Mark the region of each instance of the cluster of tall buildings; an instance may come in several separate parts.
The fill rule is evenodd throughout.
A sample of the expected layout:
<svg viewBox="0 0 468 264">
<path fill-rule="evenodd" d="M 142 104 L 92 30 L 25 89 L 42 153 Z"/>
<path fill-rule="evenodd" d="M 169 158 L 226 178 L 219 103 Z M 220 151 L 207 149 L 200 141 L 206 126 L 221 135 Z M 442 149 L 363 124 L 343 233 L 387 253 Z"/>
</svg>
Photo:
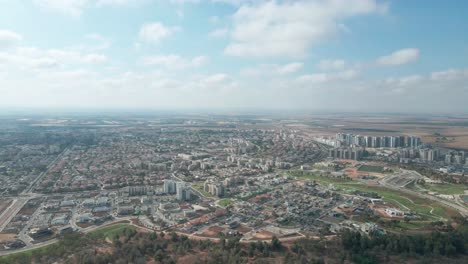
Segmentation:
<svg viewBox="0 0 468 264">
<path fill-rule="evenodd" d="M 260 169 L 266 172 L 270 172 L 274 167 L 281 169 L 290 169 L 292 166 L 292 164 L 287 162 L 283 162 L 279 160 L 280 159 L 274 157 L 271 159 L 257 158 L 245 159 L 245 157 L 241 156 L 240 156 L 231 155 L 227 157 L 227 161 L 236 164 L 240 167 L 246 167 L 252 169 Z"/>
<path fill-rule="evenodd" d="M 135 196 L 148 195 L 152 195 L 154 192 L 154 188 L 150 186 L 142 186 L 136 185 L 138 186 L 127 186 L 120 189 L 120 191 L 121 195 L 126 196 Z"/>
<path fill-rule="evenodd" d="M 413 148 L 417 147 L 421 145 L 421 140 L 419 137 L 411 136 L 366 136 L 358 135 L 343 133 L 336 133 L 336 147 L 349 146 L 358 146 L 372 148 L 388 148 L 409 147 Z"/>
<path fill-rule="evenodd" d="M 431 148 L 418 148 L 420 149 L 414 148 L 403 148 L 398 151 L 398 152 L 400 159 L 414 159 L 418 158 L 423 161 L 437 161 L 440 155 L 440 151 L 439 149 Z"/>
<path fill-rule="evenodd" d="M 222 183 L 208 180 L 204 183 L 204 191 L 219 197 L 224 195 L 225 193 L 225 188 L 223 184 Z"/>
<path fill-rule="evenodd" d="M 329 156 L 333 158 L 342 159 L 346 159 L 357 160 L 361 159 L 361 158 L 363 154 L 363 150 L 361 148 L 355 147 L 339 147 L 341 148 L 337 148 L 331 149 L 329 151 Z"/>
<path fill-rule="evenodd" d="M 186 201 L 191 199 L 191 191 L 190 186 L 187 185 L 183 182 L 178 182 L 171 180 L 164 180 L 163 191 L 168 194 L 176 194 L 177 199 L 180 201 Z"/>
<path fill-rule="evenodd" d="M 464 151 L 459 151 L 449 150 L 446 153 L 443 149 L 435 148 L 430 148 L 424 147 L 426 148 L 420 147 L 422 148 L 403 148 L 398 150 L 398 154 L 400 161 L 405 163 L 409 162 L 414 159 L 418 159 L 423 162 L 442 161 L 448 165 L 468 165 L 468 161 L 466 158 Z"/>
<path fill-rule="evenodd" d="M 456 164 L 461 165 L 466 164 L 466 160 L 465 153 L 464 151 L 452 151 L 445 154 L 445 163 L 448 164 Z"/>
</svg>

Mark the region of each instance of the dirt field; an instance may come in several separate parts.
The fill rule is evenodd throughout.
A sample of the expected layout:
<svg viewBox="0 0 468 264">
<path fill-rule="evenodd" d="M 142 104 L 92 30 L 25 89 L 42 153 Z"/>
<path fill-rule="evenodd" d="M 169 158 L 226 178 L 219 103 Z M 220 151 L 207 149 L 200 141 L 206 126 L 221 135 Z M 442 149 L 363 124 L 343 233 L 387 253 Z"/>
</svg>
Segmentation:
<svg viewBox="0 0 468 264">
<path fill-rule="evenodd" d="M 42 201 L 38 199 L 34 199 L 29 201 L 25 204 L 18 213 L 18 215 L 26 215 L 30 216 L 31 215 L 39 208 L 41 202 Z"/>
<path fill-rule="evenodd" d="M 275 234 L 272 233 L 267 231 L 262 231 L 253 235 L 253 238 L 259 240 L 268 240 L 272 239 Z"/>
<path fill-rule="evenodd" d="M 241 225 L 235 229 L 237 231 L 242 234 L 244 234 L 250 232 L 252 229 L 244 225 Z"/>
<path fill-rule="evenodd" d="M 205 237 L 211 237 L 216 238 L 220 235 L 218 234 L 224 230 L 224 228 L 217 226 L 212 226 L 207 229 L 200 235 L 198 236 Z"/>
<path fill-rule="evenodd" d="M 3 242 L 12 240 L 16 238 L 17 237 L 16 234 L 6 234 L 0 233 L 0 242 Z"/>
</svg>

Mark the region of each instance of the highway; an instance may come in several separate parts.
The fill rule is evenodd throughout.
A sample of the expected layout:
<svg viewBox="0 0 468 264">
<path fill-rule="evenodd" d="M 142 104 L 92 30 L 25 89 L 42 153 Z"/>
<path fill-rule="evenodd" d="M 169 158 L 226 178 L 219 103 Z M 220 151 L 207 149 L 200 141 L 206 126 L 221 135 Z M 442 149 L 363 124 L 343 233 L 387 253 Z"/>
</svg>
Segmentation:
<svg viewBox="0 0 468 264">
<path fill-rule="evenodd" d="M 13 218 L 21 209 L 27 202 L 30 198 L 21 198 L 13 200 L 12 204 L 4 211 L 0 217 L 0 232 L 4 230 L 4 229 Z"/>
<path fill-rule="evenodd" d="M 420 193 L 404 187 L 411 182 L 407 182 L 401 185 L 394 185 L 392 180 L 397 176 L 401 176 L 402 174 L 396 175 L 388 176 L 379 180 L 379 184 L 385 187 L 393 190 L 400 191 L 407 194 L 437 202 L 443 205 L 451 208 L 459 212 L 463 217 L 468 217 L 468 208 L 432 195 Z M 405 175 L 415 175 L 410 180 L 416 180 L 417 176 L 422 177 L 420 174 L 414 171 L 402 170 L 402 172 Z"/>
<path fill-rule="evenodd" d="M 52 162 L 51 161 L 44 172 L 43 172 L 37 177 L 31 183 L 28 188 L 27 188 L 21 193 L 23 194 L 27 194 L 31 193 L 32 190 L 35 185 L 48 173 L 50 169 L 56 162 L 58 160 L 65 154 L 67 153 L 69 149 L 67 148 L 65 148 Z"/>
<path fill-rule="evenodd" d="M 52 167 L 68 150 L 66 147 L 54 160 L 49 163 L 45 171 L 40 174 L 31 183 L 18 197 L 14 198 L 12 202 L 9 207 L 5 209 L 3 213 L 0 216 L 0 232 L 4 230 L 5 228 L 29 200 L 40 196 L 42 196 L 38 194 L 32 193 L 34 187 L 49 171 Z M 28 246 L 32 245 L 31 239 L 27 234 L 28 229 L 30 221 L 28 221 L 28 224 L 22 229 L 18 235 L 19 239 L 23 240 L 26 244 Z M 31 217 L 36 217 L 38 213 L 39 209 Z"/>
<path fill-rule="evenodd" d="M 55 238 L 50 240 L 35 244 L 29 243 L 26 247 L 19 249 L 12 250 L 0 251 L 0 256 L 3 256 L 12 254 L 22 252 L 39 248 L 59 242 L 59 241 L 60 240 Z M 81 229 L 80 232 L 85 233 L 89 233 L 98 229 L 103 228 L 116 223 L 119 222 L 127 220 L 129 221 L 132 217 L 124 217 L 120 218 L 117 218 L 110 222 L 103 225 L 97 226 L 92 226 L 85 228 Z"/>
</svg>

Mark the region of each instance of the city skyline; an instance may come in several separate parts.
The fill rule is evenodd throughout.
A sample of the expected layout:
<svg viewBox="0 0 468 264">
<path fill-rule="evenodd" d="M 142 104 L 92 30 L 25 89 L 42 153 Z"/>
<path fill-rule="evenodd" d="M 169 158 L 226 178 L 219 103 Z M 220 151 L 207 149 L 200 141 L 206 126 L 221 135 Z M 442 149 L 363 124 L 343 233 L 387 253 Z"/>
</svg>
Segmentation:
<svg viewBox="0 0 468 264">
<path fill-rule="evenodd" d="M 468 37 L 465 33 L 468 25 L 464 12 L 468 3 L 429 1 L 320 1 L 178 0 L 165 1 L 141 0 L 72 0 L 66 1 L 44 0 L 26 1 L 0 1 L 0 103 L 2 109 L 42 108 L 59 109 L 266 109 L 383 112 L 468 112 L 468 107 L 464 101 L 468 94 Z"/>
</svg>

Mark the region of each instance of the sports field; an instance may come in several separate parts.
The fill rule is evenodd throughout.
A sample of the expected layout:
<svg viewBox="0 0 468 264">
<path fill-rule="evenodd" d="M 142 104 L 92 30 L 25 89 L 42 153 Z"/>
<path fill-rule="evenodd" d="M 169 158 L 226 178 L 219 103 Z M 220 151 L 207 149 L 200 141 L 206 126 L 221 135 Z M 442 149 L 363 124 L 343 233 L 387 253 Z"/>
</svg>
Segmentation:
<svg viewBox="0 0 468 264">
<path fill-rule="evenodd" d="M 366 172 L 383 173 L 384 171 L 384 167 L 380 166 L 372 165 L 363 165 L 358 168 L 358 171 L 362 172 Z"/>
</svg>

